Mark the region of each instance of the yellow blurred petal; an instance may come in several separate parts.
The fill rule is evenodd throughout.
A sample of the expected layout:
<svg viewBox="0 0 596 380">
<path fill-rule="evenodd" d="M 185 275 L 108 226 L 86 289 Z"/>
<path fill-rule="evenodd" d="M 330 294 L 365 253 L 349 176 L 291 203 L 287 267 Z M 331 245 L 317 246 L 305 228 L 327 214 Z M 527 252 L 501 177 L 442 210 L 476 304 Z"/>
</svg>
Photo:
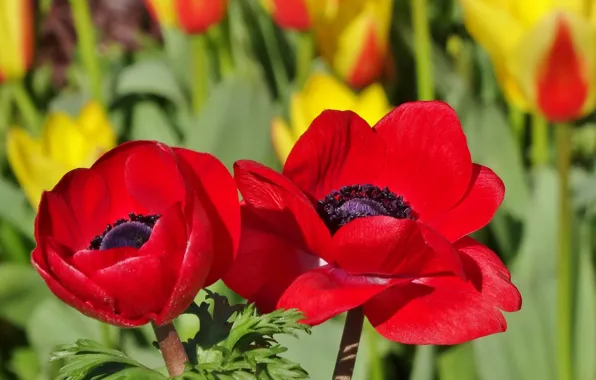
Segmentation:
<svg viewBox="0 0 596 380">
<path fill-rule="evenodd" d="M 43 147 L 46 154 L 54 160 L 60 163 L 69 169 L 79 167 L 88 161 L 88 155 L 91 149 L 92 143 L 86 139 L 78 127 L 74 120 L 67 115 L 62 113 L 54 113 L 48 117 L 43 127 L 42 138 Z"/>
<path fill-rule="evenodd" d="M 284 164 L 292 148 L 297 140 L 288 126 L 283 119 L 277 117 L 273 119 L 271 127 L 271 134 L 273 146 L 277 156 L 281 163 Z"/>
<path fill-rule="evenodd" d="M 369 86 L 362 91 L 358 101 L 354 109 L 354 111 L 369 123 L 369 125 L 373 126 L 383 117 L 387 114 L 391 107 L 385 93 L 383 88 L 380 84 L 376 83 Z"/>
<path fill-rule="evenodd" d="M 26 6 L 31 6 L 25 0 L 14 1 L 2 0 L 0 3 L 0 36 L 2 36 L 2 47 L 0 50 L 0 76 L 10 78 L 18 78 L 23 76 L 26 70 L 26 59 L 25 44 L 27 43 L 25 33 L 27 32 L 26 25 L 27 19 Z"/>
<path fill-rule="evenodd" d="M 8 161 L 17 179 L 24 191 L 27 198 L 33 207 L 37 208 L 41 195 L 44 190 L 51 190 L 64 174 L 66 173 L 67 169 L 58 163 L 51 160 L 44 155 L 42 146 L 40 142 L 30 137 L 23 129 L 13 128 L 8 131 L 6 139 L 7 147 L 7 155 Z"/>
<path fill-rule="evenodd" d="M 461 0 L 464 16 L 464 21 L 467 29 L 474 39 L 486 49 L 493 59 L 504 59 L 509 56 L 511 50 L 515 48 L 523 36 L 523 26 L 509 13 L 500 7 L 493 6 L 492 2 L 488 3 L 481 0 Z"/>
<path fill-rule="evenodd" d="M 79 128 L 86 140 L 90 142 L 98 148 L 102 153 L 112 148 L 116 145 L 116 136 L 106 114 L 100 104 L 93 102 L 89 102 L 83 107 L 78 120 Z"/>
<path fill-rule="evenodd" d="M 325 109 L 347 110 L 353 108 L 357 98 L 348 87 L 333 76 L 328 74 L 319 73 L 315 73 L 307 81 L 301 95 L 304 100 L 303 104 L 307 126 Z"/>
<path fill-rule="evenodd" d="M 514 105 L 519 109 L 526 112 L 531 110 L 530 100 L 525 95 L 515 77 L 511 73 L 507 71 L 506 64 L 503 62 L 495 62 L 495 71 L 496 77 L 508 102 Z"/>
<path fill-rule="evenodd" d="M 514 51 L 508 62 L 507 70 L 511 73 L 515 81 L 519 84 L 522 91 L 533 105 L 536 101 L 536 93 L 538 72 L 553 42 L 560 16 L 565 18 L 565 23 L 569 26 L 572 36 L 575 50 L 586 66 L 586 71 L 589 75 L 590 86 L 592 90 L 589 95 L 589 104 L 594 100 L 593 88 L 596 83 L 594 78 L 596 69 L 596 33 L 589 25 L 586 20 L 573 13 L 552 12 L 541 20 L 532 30 L 527 33 L 519 45 Z"/>
<path fill-rule="evenodd" d="M 146 0 L 153 11 L 161 26 L 166 27 L 176 26 L 178 23 L 177 17 L 174 5 L 174 0 Z"/>
<path fill-rule="evenodd" d="M 336 72 L 345 80 L 349 80 L 356 69 L 356 66 L 362 62 L 362 55 L 366 50 L 366 44 L 370 42 L 367 37 L 372 34 L 375 39 L 375 45 L 381 50 L 376 53 L 384 56 L 388 45 L 389 32 L 392 10 L 392 1 L 384 0 L 373 0 L 365 2 L 356 2 L 352 0 L 348 0 L 345 6 L 342 2 L 342 14 L 338 15 L 339 21 L 333 21 L 339 25 L 335 37 L 336 41 L 332 51 L 327 52 L 325 59 L 330 62 Z M 350 7 L 356 10 L 351 13 L 343 11 L 343 9 Z M 371 62 L 377 62 L 379 57 L 371 57 Z"/>
<path fill-rule="evenodd" d="M 585 4 L 584 5 L 585 0 L 526 0 L 522 1 L 514 0 L 510 0 L 512 14 L 527 28 L 531 27 L 542 20 L 545 16 L 554 11 L 564 11 L 575 14 L 581 17 L 587 15 L 588 10 Z"/>
<path fill-rule="evenodd" d="M 305 109 L 305 105 L 301 94 L 293 94 L 290 101 L 290 114 L 291 132 L 296 140 L 306 131 L 309 126 L 312 120 L 307 116 L 307 112 Z"/>
</svg>

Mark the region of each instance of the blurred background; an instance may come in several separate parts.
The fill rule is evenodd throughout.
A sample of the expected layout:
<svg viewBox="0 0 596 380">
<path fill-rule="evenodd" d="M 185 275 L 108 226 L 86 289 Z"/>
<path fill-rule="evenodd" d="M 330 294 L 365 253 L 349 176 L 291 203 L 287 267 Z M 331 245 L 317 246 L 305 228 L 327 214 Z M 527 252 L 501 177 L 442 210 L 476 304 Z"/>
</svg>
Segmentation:
<svg viewBox="0 0 596 380">
<path fill-rule="evenodd" d="M 592 114 L 596 100 L 596 1 L 586 0 L 176 0 L 0 0 L 0 379 L 53 379 L 59 363 L 48 364 L 52 347 L 85 337 L 122 350 L 150 367 L 163 366 L 150 329 L 120 330 L 84 317 L 52 296 L 28 262 L 33 246 L 33 222 L 42 190 L 51 189 L 67 170 L 91 165 L 98 156 L 122 141 L 149 138 L 214 154 L 229 167 L 237 158 L 255 159 L 279 170 L 294 142 L 324 108 L 355 110 L 372 125 L 391 108 L 405 101 L 443 99 L 456 109 L 466 133 L 474 161 L 489 166 L 505 181 L 506 199 L 491 224 L 473 236 L 495 250 L 508 265 L 524 299 L 521 312 L 506 315 L 509 331 L 453 347 L 409 346 L 386 341 L 366 325 L 354 379 L 471 380 L 596 380 L 596 282 L 595 278 L 596 120 Z M 313 335 L 281 341 L 289 348 L 288 356 L 300 362 L 314 379 L 330 379 L 342 330 L 341 316 L 313 329 Z M 183 339 L 194 335 L 195 319 L 182 317 L 176 322 Z M 219 282 L 212 288 L 242 302 Z"/>
</svg>

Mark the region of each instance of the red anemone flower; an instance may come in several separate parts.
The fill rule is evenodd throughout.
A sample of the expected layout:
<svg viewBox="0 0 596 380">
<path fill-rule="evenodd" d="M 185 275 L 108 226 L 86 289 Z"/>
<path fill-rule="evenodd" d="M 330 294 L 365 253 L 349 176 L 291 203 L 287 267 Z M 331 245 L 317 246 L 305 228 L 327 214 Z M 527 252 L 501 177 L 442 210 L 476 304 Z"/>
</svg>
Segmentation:
<svg viewBox="0 0 596 380">
<path fill-rule="evenodd" d="M 189 306 L 200 289 L 218 280 L 231 264 L 239 241 L 240 217 L 237 191 L 233 179 L 225 167 L 213 156 L 149 141 L 138 141 L 123 144 L 105 154 L 89 169 L 76 169 L 66 174 L 53 190 L 43 193 L 35 225 L 36 247 L 32 254 L 32 262 L 56 297 L 87 315 L 112 324 L 126 327 L 139 326 L 153 320 L 158 326 L 170 322 Z"/>
<path fill-rule="evenodd" d="M 305 313 L 305 323 L 317 325 L 342 312 L 362 306 L 366 316 L 379 333 L 391 340 L 412 344 L 455 344 L 506 330 L 506 322 L 501 311 L 517 311 L 521 305 L 521 296 L 510 280 L 510 274 L 494 252 L 466 235 L 487 225 L 504 197 L 504 184 L 495 173 L 484 166 L 473 164 L 464 134 L 454 111 L 443 102 L 415 102 L 401 105 L 386 116 L 372 128 L 354 112 L 324 111 L 312 124 L 292 150 L 281 174 L 252 161 L 238 161 L 235 165 L 235 180 L 244 200 L 241 206 L 242 230 L 238 256 L 224 280 L 229 287 L 265 311 L 277 308 L 298 308 Z"/>
</svg>

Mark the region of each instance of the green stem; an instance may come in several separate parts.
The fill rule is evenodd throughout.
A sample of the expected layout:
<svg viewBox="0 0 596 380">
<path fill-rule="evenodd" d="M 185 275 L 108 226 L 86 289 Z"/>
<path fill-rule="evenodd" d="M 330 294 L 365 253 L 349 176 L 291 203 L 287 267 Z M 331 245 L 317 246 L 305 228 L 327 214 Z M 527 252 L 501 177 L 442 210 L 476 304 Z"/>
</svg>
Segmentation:
<svg viewBox="0 0 596 380">
<path fill-rule="evenodd" d="M 572 336 L 572 306 L 573 302 L 572 269 L 571 230 L 571 203 L 569 183 L 571 164 L 572 142 L 572 127 L 568 124 L 560 124 L 555 126 L 556 130 L 557 154 L 557 166 L 560 178 L 559 183 L 559 217 L 558 244 L 559 252 L 557 265 L 558 277 L 557 337 L 558 380 L 572 380 L 573 376 L 571 350 Z"/>
<path fill-rule="evenodd" d="M 219 64 L 220 71 L 223 77 L 229 76 L 234 70 L 234 65 L 229 45 L 225 39 L 224 35 L 222 31 L 222 26 L 221 24 L 210 28 L 208 32 L 217 47 L 217 52 Z"/>
<path fill-rule="evenodd" d="M 101 326 L 101 333 L 103 344 L 105 347 L 110 348 L 115 348 L 114 345 L 112 337 L 112 329 L 110 325 L 105 323 L 100 322 Z"/>
<path fill-rule="evenodd" d="M 523 144 L 525 128 L 525 113 L 520 110 L 516 107 L 510 104 L 509 109 L 509 120 L 512 130 L 520 148 L 523 148 Z"/>
<path fill-rule="evenodd" d="M 300 32 L 298 36 L 296 69 L 296 88 L 301 89 L 306 82 L 310 73 L 310 69 L 314 54 L 314 40 L 311 32 Z"/>
<path fill-rule="evenodd" d="M 538 115 L 534 115 L 532 118 L 531 129 L 532 142 L 531 149 L 531 160 L 534 167 L 538 167 L 546 165 L 549 160 L 549 129 L 548 122 L 542 117 Z"/>
<path fill-rule="evenodd" d="M 333 380 L 351 380 L 353 372 L 355 366 L 364 319 L 364 310 L 362 306 L 348 311 L 337 358 L 333 375 Z"/>
<path fill-rule="evenodd" d="M 89 6 L 89 1 L 85 0 L 70 0 L 73 18 L 77 34 L 77 40 L 82 61 L 90 80 L 91 92 L 93 99 L 103 104 L 102 75 L 96 47 L 96 39 L 95 30 Z"/>
<path fill-rule="evenodd" d="M 416 62 L 417 88 L 419 100 L 430 100 L 434 99 L 434 90 L 432 66 L 431 55 L 431 42 L 426 0 L 411 0 L 411 7 L 413 23 L 414 39 Z"/>
<path fill-rule="evenodd" d="M 40 130 L 41 124 L 41 118 L 36 107 L 24 86 L 22 81 L 12 82 L 12 91 L 13 99 L 21 115 L 31 132 L 36 133 Z"/>
<path fill-rule="evenodd" d="M 190 35 L 191 51 L 191 62 L 192 66 L 191 70 L 192 74 L 192 103 L 195 114 L 199 113 L 207 98 L 208 80 L 207 42 L 205 36 L 202 34 L 196 34 L 191 36 Z"/>
</svg>

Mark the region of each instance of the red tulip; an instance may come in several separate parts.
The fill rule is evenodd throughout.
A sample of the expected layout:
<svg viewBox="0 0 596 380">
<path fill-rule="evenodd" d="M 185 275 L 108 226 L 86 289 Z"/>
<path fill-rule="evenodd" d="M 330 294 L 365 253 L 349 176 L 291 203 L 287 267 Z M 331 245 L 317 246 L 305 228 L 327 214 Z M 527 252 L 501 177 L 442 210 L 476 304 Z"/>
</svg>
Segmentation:
<svg viewBox="0 0 596 380">
<path fill-rule="evenodd" d="M 266 311 L 278 308 L 299 308 L 306 314 L 305 323 L 317 325 L 340 313 L 361 306 L 372 325 L 387 339 L 410 344 L 454 344 L 506 330 L 506 322 L 501 311 L 517 311 L 521 305 L 521 298 L 505 266 L 491 250 L 466 235 L 488 224 L 503 199 L 505 186 L 490 168 L 472 163 L 466 140 L 455 112 L 443 102 L 416 102 L 402 105 L 383 118 L 373 128 L 351 111 L 324 111 L 312 124 L 291 151 L 281 174 L 252 161 L 238 161 L 235 165 L 235 179 L 244 200 L 241 208 L 242 230 L 238 256 L 224 280 L 228 286 Z"/>
<path fill-rule="evenodd" d="M 227 0 L 175 0 L 176 7 L 176 11 L 181 28 L 190 34 L 204 33 L 209 27 L 220 22 L 225 16 L 227 8 Z"/>
<path fill-rule="evenodd" d="M 238 244 L 240 219 L 236 186 L 226 168 L 213 156 L 149 141 L 138 141 L 123 144 L 105 154 L 89 169 L 76 169 L 66 174 L 52 191 L 43 193 L 35 225 L 36 247 L 32 254 L 32 262 L 56 297 L 87 315 L 112 324 L 128 327 L 142 325 L 150 321 L 160 325 L 170 322 L 188 307 L 200 289 L 218 280 L 230 266 Z"/>
</svg>

